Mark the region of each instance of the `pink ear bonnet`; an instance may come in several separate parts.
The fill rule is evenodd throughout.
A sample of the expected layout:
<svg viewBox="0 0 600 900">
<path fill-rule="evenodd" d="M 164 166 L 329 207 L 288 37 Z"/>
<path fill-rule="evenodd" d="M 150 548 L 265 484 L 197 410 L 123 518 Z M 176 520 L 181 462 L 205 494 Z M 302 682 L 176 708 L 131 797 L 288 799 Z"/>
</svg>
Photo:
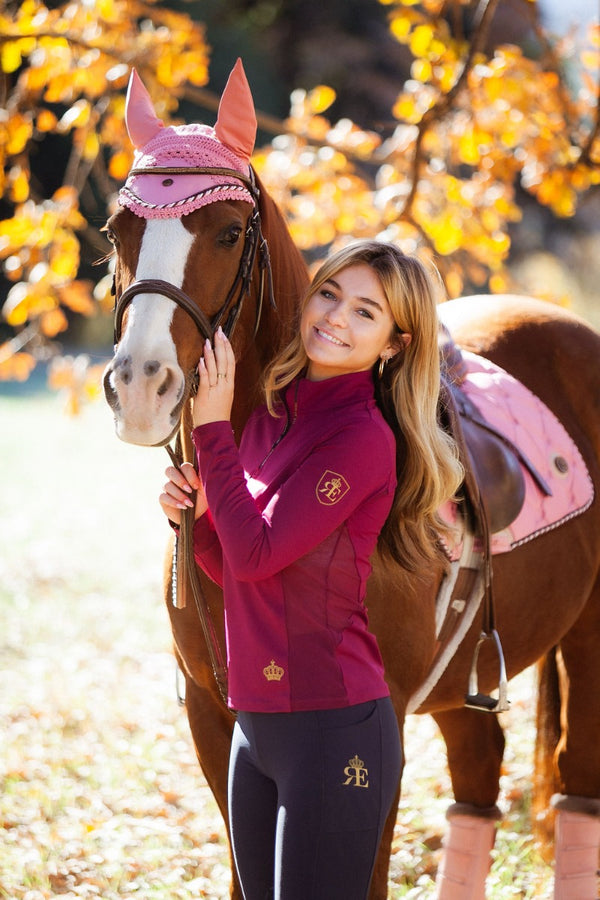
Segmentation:
<svg viewBox="0 0 600 900">
<path fill-rule="evenodd" d="M 135 150 L 133 169 L 119 194 L 118 203 L 143 218 L 178 218 L 217 200 L 242 200 L 254 204 L 252 196 L 242 181 L 238 182 L 233 175 L 162 173 L 136 174 L 135 170 L 162 167 L 179 168 L 214 167 L 232 169 L 248 177 L 250 156 L 253 152 L 257 125 L 253 101 L 241 61 L 237 59 L 221 98 L 215 127 L 198 124 L 171 126 L 165 127 L 156 115 L 149 94 L 135 71 L 131 73 L 126 104 L 126 125 Z"/>
</svg>

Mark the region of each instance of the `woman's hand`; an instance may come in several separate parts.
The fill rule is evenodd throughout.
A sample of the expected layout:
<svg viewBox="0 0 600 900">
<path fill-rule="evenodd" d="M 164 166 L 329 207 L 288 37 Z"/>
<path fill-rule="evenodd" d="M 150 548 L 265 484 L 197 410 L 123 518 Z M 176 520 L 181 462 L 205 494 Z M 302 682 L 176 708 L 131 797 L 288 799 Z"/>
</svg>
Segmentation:
<svg viewBox="0 0 600 900">
<path fill-rule="evenodd" d="M 195 507 L 195 518 L 198 518 L 209 508 L 201 479 L 191 463 L 182 463 L 180 470 L 172 466 L 168 468 L 165 473 L 168 479 L 159 498 L 159 502 L 166 516 L 178 526 L 181 522 L 181 510 Z M 195 503 L 193 497 L 193 492 L 196 492 Z"/>
<path fill-rule="evenodd" d="M 193 421 L 194 427 L 216 421 L 226 421 L 230 419 L 234 393 L 235 367 L 235 358 L 230 342 L 219 326 L 214 338 L 214 350 L 208 339 L 205 343 L 203 356 L 198 366 L 199 378 L 199 386 L 193 405 Z"/>
</svg>

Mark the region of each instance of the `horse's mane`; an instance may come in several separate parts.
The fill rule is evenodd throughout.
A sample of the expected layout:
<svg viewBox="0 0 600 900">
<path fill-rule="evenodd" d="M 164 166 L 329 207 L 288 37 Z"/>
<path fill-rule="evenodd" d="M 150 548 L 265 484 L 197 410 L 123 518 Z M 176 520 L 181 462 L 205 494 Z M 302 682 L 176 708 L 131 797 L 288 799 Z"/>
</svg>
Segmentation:
<svg viewBox="0 0 600 900">
<path fill-rule="evenodd" d="M 309 276 L 306 264 L 300 252 L 294 243 L 283 216 L 275 202 L 270 196 L 257 175 L 257 185 L 260 191 L 260 210 L 263 234 L 267 241 L 272 262 L 274 296 L 277 307 L 277 313 L 279 346 L 283 346 L 291 338 L 295 324 L 295 315 L 299 302 L 308 286 Z"/>
</svg>

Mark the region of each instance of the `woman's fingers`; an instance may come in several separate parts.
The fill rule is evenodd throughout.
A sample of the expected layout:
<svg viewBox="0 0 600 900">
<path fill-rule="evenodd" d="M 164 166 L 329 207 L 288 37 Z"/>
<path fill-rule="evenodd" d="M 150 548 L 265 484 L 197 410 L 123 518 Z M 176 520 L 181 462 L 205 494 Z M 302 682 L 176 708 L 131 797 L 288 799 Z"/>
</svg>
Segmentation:
<svg viewBox="0 0 600 900">
<path fill-rule="evenodd" d="M 215 352 L 210 342 L 207 338 L 205 342 L 203 356 L 201 360 L 204 364 L 205 377 L 207 378 L 208 386 L 212 388 L 217 386 L 217 377 L 216 379 L 217 370 Z"/>
<path fill-rule="evenodd" d="M 218 383 L 222 380 L 229 381 L 235 375 L 235 357 L 230 343 L 220 326 L 214 336 L 214 347 L 207 338 L 205 342 L 203 356 L 200 362 L 204 361 L 204 373 L 210 388 L 218 388 L 224 386 Z"/>
<path fill-rule="evenodd" d="M 230 343 L 220 327 L 214 335 L 214 348 L 209 341 L 205 342 L 203 354 L 198 366 L 199 378 L 199 387 L 193 405 L 193 422 L 195 427 L 217 421 L 221 421 L 230 419 L 234 393 L 235 379 L 235 357 Z"/>
<path fill-rule="evenodd" d="M 216 367 L 216 374 L 217 380 L 227 380 L 234 375 L 235 367 L 235 358 L 229 341 L 220 327 L 215 334 L 214 349 L 214 356 Z"/>
<path fill-rule="evenodd" d="M 197 472 L 192 464 L 188 462 L 183 462 L 180 467 L 170 466 L 165 470 L 165 474 L 170 482 L 189 493 L 194 490 L 197 490 L 201 485 L 201 481 Z"/>
<path fill-rule="evenodd" d="M 168 467 L 165 473 L 168 479 L 159 498 L 159 503 L 164 512 L 171 521 L 178 525 L 181 521 L 181 511 L 190 508 L 195 508 L 195 518 L 199 517 L 207 510 L 208 506 L 201 479 L 191 463 L 183 463 L 180 468 Z M 195 498 L 191 495 L 195 492 Z"/>
<path fill-rule="evenodd" d="M 201 482 L 193 466 L 189 463 L 183 463 L 181 468 L 169 467 L 165 473 L 168 479 L 163 488 L 163 493 L 159 499 L 162 506 L 167 505 L 179 509 L 183 509 L 194 506 L 194 501 L 190 495 L 201 487 Z"/>
</svg>

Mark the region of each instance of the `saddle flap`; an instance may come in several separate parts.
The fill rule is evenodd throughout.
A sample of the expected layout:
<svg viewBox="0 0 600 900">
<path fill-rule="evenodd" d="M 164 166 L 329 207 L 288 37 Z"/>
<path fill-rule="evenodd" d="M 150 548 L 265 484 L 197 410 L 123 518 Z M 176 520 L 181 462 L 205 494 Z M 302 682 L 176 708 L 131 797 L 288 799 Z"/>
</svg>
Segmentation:
<svg viewBox="0 0 600 900">
<path fill-rule="evenodd" d="M 503 530 L 517 517 L 522 508 L 525 497 L 525 481 L 517 454 L 497 435 L 482 422 L 478 411 L 457 384 L 449 383 L 442 377 L 441 398 L 449 430 L 458 446 L 460 458 L 465 471 L 464 488 L 476 519 L 482 506 L 487 520 L 482 530 L 492 534 Z"/>
<path fill-rule="evenodd" d="M 480 426 L 474 419 L 462 413 L 460 420 L 470 461 L 476 477 L 482 501 L 488 520 L 490 534 L 500 532 L 515 520 L 523 507 L 525 496 L 525 482 L 521 466 L 517 457 L 502 440 Z"/>
</svg>

